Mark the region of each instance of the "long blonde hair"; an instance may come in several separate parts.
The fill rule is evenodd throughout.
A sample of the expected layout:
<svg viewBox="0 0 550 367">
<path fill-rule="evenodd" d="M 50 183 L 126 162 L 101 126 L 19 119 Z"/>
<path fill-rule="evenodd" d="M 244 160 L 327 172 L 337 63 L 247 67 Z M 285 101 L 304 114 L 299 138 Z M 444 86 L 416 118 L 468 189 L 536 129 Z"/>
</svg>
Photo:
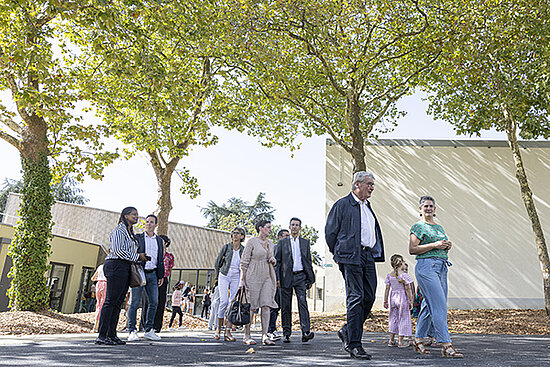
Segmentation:
<svg viewBox="0 0 550 367">
<path fill-rule="evenodd" d="M 398 254 L 393 254 L 390 259 L 390 263 L 393 269 L 395 276 L 398 280 L 401 283 L 406 282 L 402 279 L 398 277 L 398 270 L 405 262 L 403 256 Z"/>
</svg>

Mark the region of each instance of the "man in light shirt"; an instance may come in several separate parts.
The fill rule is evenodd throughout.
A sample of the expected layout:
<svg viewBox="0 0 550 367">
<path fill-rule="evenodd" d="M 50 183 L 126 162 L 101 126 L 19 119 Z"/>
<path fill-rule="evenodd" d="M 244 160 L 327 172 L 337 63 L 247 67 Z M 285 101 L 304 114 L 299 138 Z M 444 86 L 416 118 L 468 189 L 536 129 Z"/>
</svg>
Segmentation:
<svg viewBox="0 0 550 367">
<path fill-rule="evenodd" d="M 352 358 L 363 359 L 371 359 L 370 355 L 363 349 L 361 341 L 363 330 L 363 324 L 369 314 L 374 303 L 377 283 L 375 262 L 384 262 L 384 252 L 383 241 L 380 227 L 368 200 L 371 196 L 375 186 L 373 174 L 361 171 L 354 174 L 351 193 L 345 197 L 338 200 L 333 206 L 327 217 L 325 232 L 326 242 L 344 278 L 346 291 L 347 322 L 338 332 L 338 336 L 341 340 L 345 349 Z"/>
<path fill-rule="evenodd" d="M 143 291 L 146 291 L 148 303 L 145 326 L 145 339 L 157 341 L 161 339 L 155 332 L 153 328 L 156 311 L 158 304 L 158 289 L 162 284 L 164 280 L 164 259 L 163 240 L 155 234 L 158 223 L 157 217 L 151 214 L 146 217 L 144 228 L 146 232 L 136 235 L 138 246 L 138 253 L 145 253 L 148 258 L 144 265 L 146 280 L 147 284 L 142 287 L 131 288 L 131 303 L 128 312 L 128 324 L 129 334 L 128 341 L 134 341 L 139 340 L 139 336 L 137 335 L 136 324 L 137 309 L 138 309 Z"/>
<path fill-rule="evenodd" d="M 275 249 L 277 284 L 280 289 L 280 303 L 283 334 L 283 342 L 290 343 L 292 316 L 291 304 L 293 289 L 296 294 L 297 299 L 301 331 L 302 331 L 302 342 L 306 342 L 314 337 L 314 333 L 310 331 L 310 317 L 306 297 L 306 290 L 310 288 L 315 281 L 315 275 L 313 271 L 310 246 L 310 242 L 306 239 L 299 237 L 301 226 L 301 220 L 293 217 L 290 221 L 290 236 L 279 240 Z"/>
</svg>

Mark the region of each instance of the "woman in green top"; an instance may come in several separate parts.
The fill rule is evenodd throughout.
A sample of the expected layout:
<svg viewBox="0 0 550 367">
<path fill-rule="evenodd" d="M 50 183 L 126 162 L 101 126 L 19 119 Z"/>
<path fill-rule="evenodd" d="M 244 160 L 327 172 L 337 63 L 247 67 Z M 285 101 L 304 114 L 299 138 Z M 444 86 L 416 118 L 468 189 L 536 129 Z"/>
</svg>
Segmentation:
<svg viewBox="0 0 550 367">
<path fill-rule="evenodd" d="M 442 343 L 442 356 L 447 357 L 464 357 L 452 346 L 447 323 L 447 280 L 448 252 L 452 247 L 452 242 L 448 238 L 442 226 L 435 223 L 435 200 L 430 196 L 422 196 L 420 200 L 420 209 L 422 220 L 414 224 L 410 231 L 409 253 L 416 256 L 415 274 L 419 287 L 424 298 L 418 318 L 416 327 L 415 340 L 413 344 L 415 351 L 422 354 L 430 354 L 423 342 L 433 322 L 433 329 L 438 342 Z"/>
</svg>

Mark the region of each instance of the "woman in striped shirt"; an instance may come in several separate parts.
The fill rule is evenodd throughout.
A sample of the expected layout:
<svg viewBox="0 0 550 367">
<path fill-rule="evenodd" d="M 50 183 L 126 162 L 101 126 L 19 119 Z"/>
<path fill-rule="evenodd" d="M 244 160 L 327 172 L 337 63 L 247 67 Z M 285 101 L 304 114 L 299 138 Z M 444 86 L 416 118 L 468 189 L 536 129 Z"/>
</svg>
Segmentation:
<svg viewBox="0 0 550 367">
<path fill-rule="evenodd" d="M 138 219 L 138 213 L 136 208 L 132 207 L 126 207 L 121 213 L 118 226 L 111 232 L 110 239 L 110 251 L 106 258 L 103 269 L 107 281 L 106 294 L 106 298 L 103 306 L 101 312 L 99 324 L 99 335 L 95 342 L 96 344 L 115 345 L 122 345 L 126 343 L 117 337 L 116 330 L 122 305 L 129 287 L 130 271 L 131 262 L 146 261 L 145 253 L 137 253 L 137 244 L 133 230 L 133 225 L 137 223 Z"/>
</svg>

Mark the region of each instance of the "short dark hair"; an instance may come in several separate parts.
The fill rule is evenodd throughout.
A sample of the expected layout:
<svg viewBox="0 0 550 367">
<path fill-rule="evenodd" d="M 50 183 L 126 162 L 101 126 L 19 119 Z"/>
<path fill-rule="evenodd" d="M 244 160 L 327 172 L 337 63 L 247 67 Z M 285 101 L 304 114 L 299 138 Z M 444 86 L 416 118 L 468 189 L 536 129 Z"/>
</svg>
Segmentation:
<svg viewBox="0 0 550 367">
<path fill-rule="evenodd" d="M 301 219 L 297 218 L 298 217 L 294 217 L 290 219 L 289 224 L 293 221 L 297 221 L 300 223 L 300 227 L 302 223 Z"/>
<path fill-rule="evenodd" d="M 282 229 L 278 231 L 277 236 L 278 238 L 282 237 L 285 232 L 289 233 L 290 232 L 286 229 Z"/>
<path fill-rule="evenodd" d="M 264 227 L 266 224 L 271 223 L 269 220 L 266 220 L 264 219 L 259 221 L 255 224 L 255 228 L 258 233 L 259 233 L 259 228 Z"/>
<path fill-rule="evenodd" d="M 157 216 L 153 214 L 148 214 L 150 215 L 147 215 L 145 219 L 147 219 L 151 217 L 155 219 L 155 224 L 158 224 L 158 218 Z"/>
<path fill-rule="evenodd" d="M 171 241 L 167 235 L 159 235 L 159 236 L 164 242 L 167 249 L 170 245 Z"/>
<path fill-rule="evenodd" d="M 242 234 L 243 238 L 241 238 L 240 242 L 243 242 L 245 237 L 246 237 L 246 233 L 245 229 L 244 229 L 240 227 L 235 227 L 232 232 L 237 231 L 238 231 Z"/>
</svg>

